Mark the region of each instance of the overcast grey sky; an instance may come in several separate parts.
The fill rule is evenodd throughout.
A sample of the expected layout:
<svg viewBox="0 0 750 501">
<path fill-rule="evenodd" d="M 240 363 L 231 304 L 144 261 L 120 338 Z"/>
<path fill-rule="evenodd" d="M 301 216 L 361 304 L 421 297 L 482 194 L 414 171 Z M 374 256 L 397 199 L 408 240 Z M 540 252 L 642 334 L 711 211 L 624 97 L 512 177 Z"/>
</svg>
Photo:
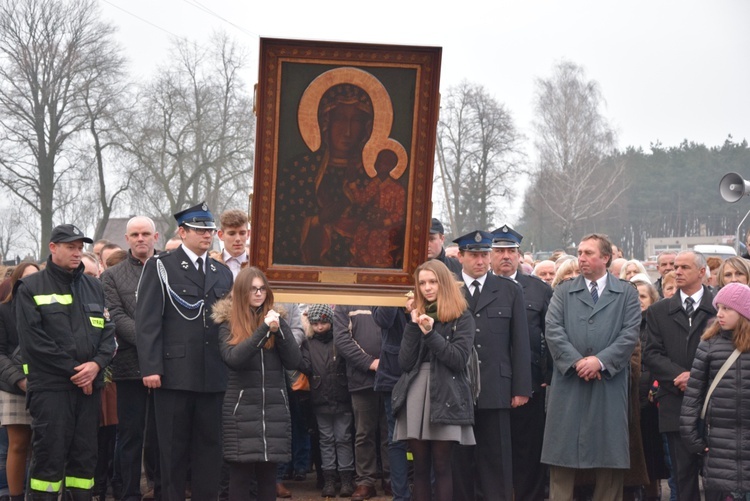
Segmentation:
<svg viewBox="0 0 750 501">
<path fill-rule="evenodd" d="M 439 46 L 443 48 L 441 91 L 465 79 L 483 85 L 510 110 L 520 130 L 532 137 L 534 79 L 549 76 L 554 63 L 565 58 L 585 67 L 588 77 L 598 81 L 607 104 L 605 113 L 618 132 L 619 146 L 636 145 L 648 150 L 649 144 L 658 140 L 665 146 L 677 145 L 684 139 L 715 146 L 732 133 L 735 140 L 750 139 L 750 0 L 585 1 L 581 0 L 547 0 L 431 2 L 382 0 L 377 2 L 277 0 L 273 1 L 217 0 L 100 0 L 104 16 L 120 28 L 118 34 L 134 71 L 141 77 L 148 77 L 167 56 L 167 46 L 172 35 L 205 42 L 213 30 L 224 29 L 251 52 L 246 80 L 250 89 L 257 79 L 257 56 L 260 37 Z"/>
</svg>

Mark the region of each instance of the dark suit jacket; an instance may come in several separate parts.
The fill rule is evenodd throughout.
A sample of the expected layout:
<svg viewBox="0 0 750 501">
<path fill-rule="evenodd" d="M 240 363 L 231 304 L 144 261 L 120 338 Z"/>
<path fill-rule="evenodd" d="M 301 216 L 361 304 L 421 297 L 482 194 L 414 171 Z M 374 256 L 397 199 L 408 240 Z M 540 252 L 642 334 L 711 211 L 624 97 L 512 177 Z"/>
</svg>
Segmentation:
<svg viewBox="0 0 750 501">
<path fill-rule="evenodd" d="M 661 432 L 679 432 L 679 421 L 683 392 L 673 384 L 673 379 L 683 372 L 690 371 L 701 336 L 716 312 L 712 305 L 713 296 L 707 287 L 703 286 L 704 293 L 701 302 L 695 309 L 691 326 L 683 307 L 679 290 L 671 298 L 661 300 L 649 307 L 646 314 L 647 343 L 643 355 L 643 361 L 653 377 L 660 383 L 657 397 L 659 404 L 659 426 Z"/>
<path fill-rule="evenodd" d="M 478 409 L 509 409 L 513 396 L 531 396 L 531 372 L 529 335 L 522 286 L 510 279 L 489 273 L 483 287 L 476 307 L 473 311 L 476 328 L 474 344 L 480 360 L 481 390 L 477 404 Z M 468 289 L 464 288 L 464 292 L 471 306 Z M 458 273 L 459 280 L 463 281 L 463 277 Z"/>
<path fill-rule="evenodd" d="M 224 265 L 210 258 L 207 258 L 205 280 L 180 246 L 172 251 L 163 253 L 148 260 L 145 265 L 138 289 L 136 311 L 137 348 L 142 376 L 162 375 L 162 388 L 200 392 L 222 392 L 226 390 L 227 369 L 219 353 L 218 326 L 210 317 L 213 304 L 230 292 L 233 280 L 231 271 Z M 186 302 L 195 303 L 202 299 L 206 302 L 199 315 L 197 309 L 189 309 L 181 305 L 176 298 L 171 297 L 166 287 L 158 275 L 157 265 L 159 261 L 163 264 L 168 276 L 169 287 Z M 194 320 L 186 320 L 183 315 L 189 318 L 197 316 Z"/>
<path fill-rule="evenodd" d="M 539 278 L 521 274 L 519 271 L 516 275 L 516 281 L 522 286 L 529 333 L 531 354 L 531 373 L 533 390 L 538 390 L 542 383 L 548 382 L 551 377 L 551 360 L 548 356 L 544 339 L 546 313 L 552 296 L 553 290 L 547 283 Z"/>
</svg>

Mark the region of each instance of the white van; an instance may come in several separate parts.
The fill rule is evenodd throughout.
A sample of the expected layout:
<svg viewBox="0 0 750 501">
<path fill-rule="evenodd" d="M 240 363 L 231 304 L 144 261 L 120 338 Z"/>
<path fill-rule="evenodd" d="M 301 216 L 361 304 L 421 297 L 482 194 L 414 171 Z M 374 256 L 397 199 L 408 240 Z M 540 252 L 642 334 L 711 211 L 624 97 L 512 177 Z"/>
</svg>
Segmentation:
<svg viewBox="0 0 750 501">
<path fill-rule="evenodd" d="M 737 254 L 734 247 L 725 245 L 709 245 L 700 244 L 694 246 L 692 250 L 702 253 L 706 258 L 714 256 L 720 258 L 724 260 L 730 257 L 737 256 Z"/>
</svg>

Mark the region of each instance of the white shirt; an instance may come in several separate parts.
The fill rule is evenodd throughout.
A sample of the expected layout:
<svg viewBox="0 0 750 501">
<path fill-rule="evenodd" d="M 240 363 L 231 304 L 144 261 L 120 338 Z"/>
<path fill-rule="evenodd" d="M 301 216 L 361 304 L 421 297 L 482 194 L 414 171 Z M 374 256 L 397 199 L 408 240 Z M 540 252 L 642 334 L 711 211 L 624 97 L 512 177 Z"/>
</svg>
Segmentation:
<svg viewBox="0 0 750 501">
<path fill-rule="evenodd" d="M 181 244 L 183 251 L 187 254 L 196 270 L 199 270 L 198 265 L 196 261 L 200 256 L 203 260 L 203 271 L 205 274 L 205 268 L 207 261 L 207 252 L 199 256 L 186 247 L 184 244 Z"/>
<path fill-rule="evenodd" d="M 469 289 L 469 294 L 473 296 L 474 290 L 474 286 L 470 285 L 476 280 L 479 284 L 479 290 L 480 294 L 487 276 L 486 274 L 478 278 L 473 278 L 468 275 L 462 270 L 462 276 L 466 284 L 468 291 Z"/>
<path fill-rule="evenodd" d="M 596 280 L 597 291 L 600 298 L 606 286 L 607 280 L 607 275 L 606 272 L 603 276 Z M 591 287 L 592 281 L 584 277 L 587 288 L 591 291 Z"/>
<path fill-rule="evenodd" d="M 694 309 L 698 309 L 697 308 L 701 301 L 704 293 L 703 287 L 701 287 L 697 292 L 690 296 L 689 296 L 680 289 L 680 295 L 683 309 L 685 309 L 685 301 L 687 297 L 691 297 L 694 301 Z"/>
<path fill-rule="evenodd" d="M 231 256 L 225 249 L 222 253 L 222 258 L 224 262 L 229 268 L 232 272 L 234 278 L 236 278 L 242 267 L 242 264 L 248 261 L 248 257 L 247 252 L 243 252 L 240 256 L 236 257 Z"/>
</svg>

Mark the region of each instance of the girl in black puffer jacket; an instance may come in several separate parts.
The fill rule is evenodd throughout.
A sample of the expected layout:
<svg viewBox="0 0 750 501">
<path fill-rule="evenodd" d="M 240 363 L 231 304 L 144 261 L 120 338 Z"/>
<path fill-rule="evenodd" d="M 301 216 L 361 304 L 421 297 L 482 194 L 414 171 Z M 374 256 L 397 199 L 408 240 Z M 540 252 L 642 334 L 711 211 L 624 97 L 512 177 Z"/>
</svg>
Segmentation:
<svg viewBox="0 0 750 501">
<path fill-rule="evenodd" d="M 276 470 L 278 462 L 288 462 L 291 456 L 291 425 L 285 376 L 285 370 L 298 369 L 301 364 L 301 354 L 290 327 L 274 308 L 273 294 L 262 271 L 254 267 L 242 269 L 235 280 L 231 299 L 221 301 L 214 306 L 212 315 L 215 321 L 222 322 L 219 335 L 221 355 L 229 370 L 229 380 L 222 411 L 223 455 L 230 468 L 229 501 L 247 500 L 254 472 L 258 486 L 257 501 L 271 501 L 276 499 Z"/>
<path fill-rule="evenodd" d="M 716 321 L 706 330 L 698 347 L 683 401 L 680 420 L 680 432 L 692 453 L 705 454 L 703 471 L 706 501 L 733 499 L 745 499 L 750 493 L 750 397 L 750 308 L 750 287 L 739 283 L 730 283 L 721 289 L 712 303 L 717 310 Z M 710 397 L 705 417 L 704 432 L 699 434 L 698 422 L 708 390 L 720 369 L 736 348 L 741 353 L 721 379 Z"/>
<path fill-rule="evenodd" d="M 302 346 L 303 370 L 310 380 L 310 396 L 319 431 L 322 469 L 325 482 L 322 493 L 323 498 L 336 496 L 335 483 L 337 466 L 341 479 L 341 497 L 350 497 L 354 491 L 353 476 L 354 468 L 351 432 L 353 420 L 351 400 L 347 382 L 345 360 L 338 354 L 333 341 L 333 311 L 328 305 L 317 304 L 310 306 L 306 314 L 309 322 L 307 341 Z"/>
</svg>

